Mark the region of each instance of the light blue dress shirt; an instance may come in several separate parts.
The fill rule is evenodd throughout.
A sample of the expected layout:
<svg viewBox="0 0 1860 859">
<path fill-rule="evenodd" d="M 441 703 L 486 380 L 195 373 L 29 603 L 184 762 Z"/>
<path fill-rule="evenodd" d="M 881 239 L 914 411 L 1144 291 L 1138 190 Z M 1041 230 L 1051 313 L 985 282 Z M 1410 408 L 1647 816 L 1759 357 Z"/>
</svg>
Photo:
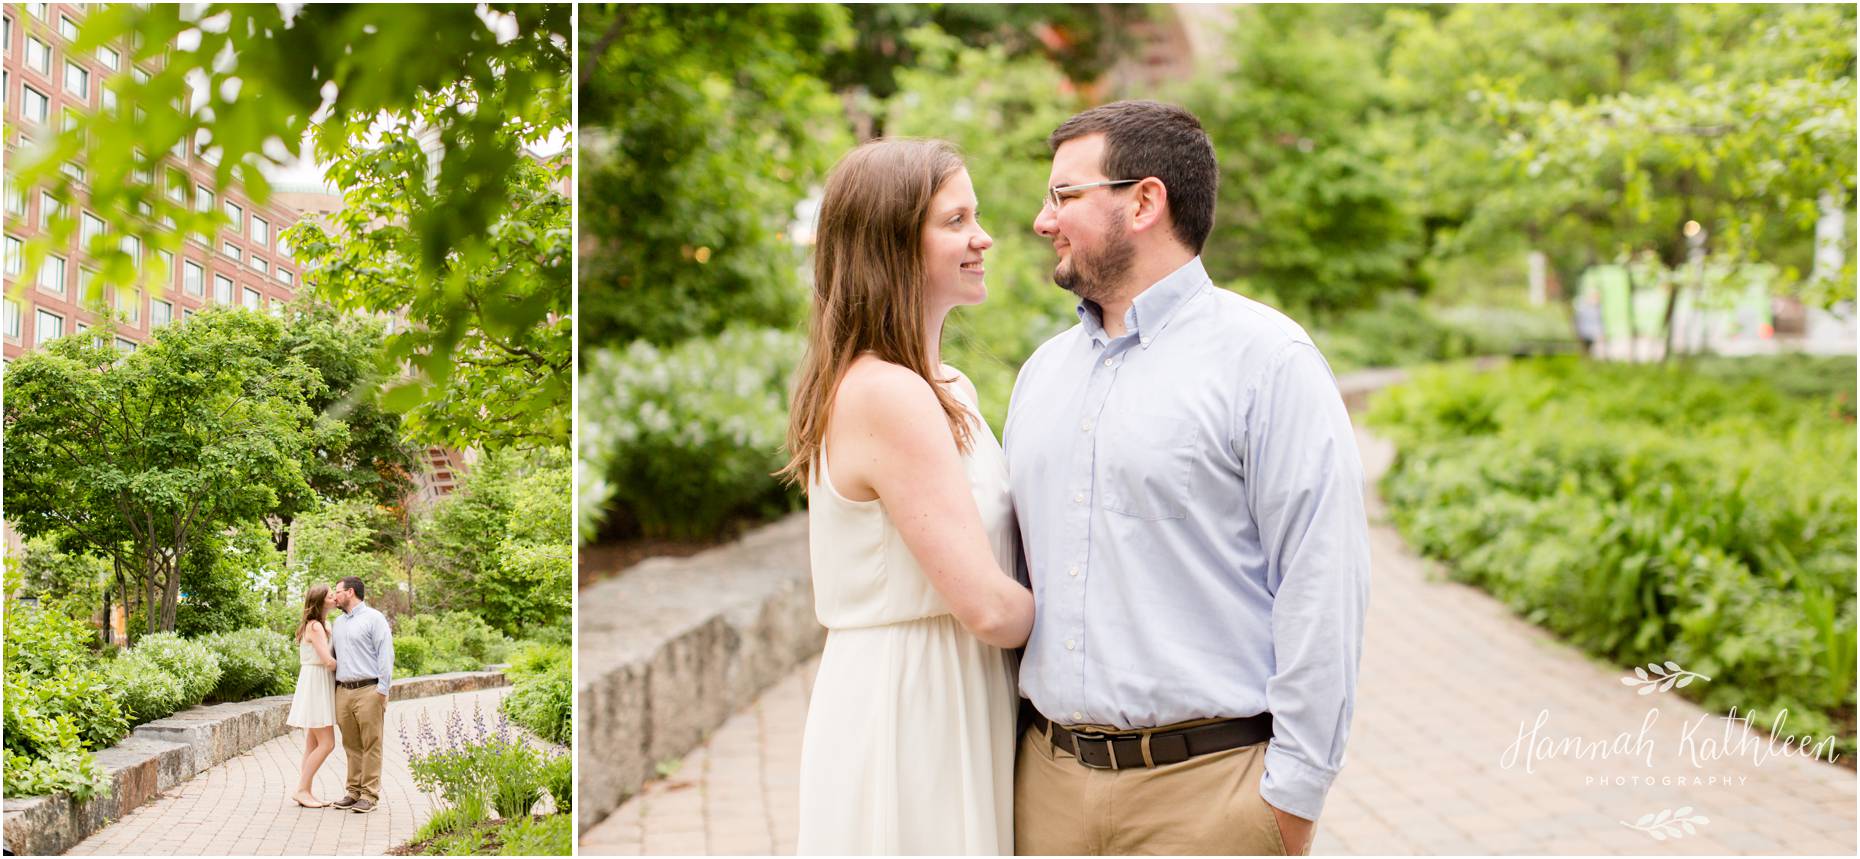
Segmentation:
<svg viewBox="0 0 1860 859">
<path fill-rule="evenodd" d="M 335 677 L 336 682 L 351 682 L 371 678 L 378 679 L 377 692 L 388 696 L 391 685 L 394 662 L 391 626 L 385 615 L 362 602 L 353 611 L 345 613 L 333 626 L 332 641 L 332 654 L 337 662 Z"/>
<path fill-rule="evenodd" d="M 1197 257 L 1137 296 L 1125 319 L 1126 335 L 1109 339 L 1091 305 L 1079 305 L 1081 324 L 1044 343 L 1020 370 L 1003 432 L 1014 500 L 1037 616 L 1020 668 L 1020 688 L 1040 712 L 1056 722 L 1140 729 L 1195 719 L 1273 715 L 1261 796 L 1283 811 L 1314 820 L 1341 766 L 1352 713 L 1368 594 L 1369 560 L 1362 468 L 1349 418 L 1327 364 L 1304 331 L 1282 313 L 1213 285 Z"/>
</svg>

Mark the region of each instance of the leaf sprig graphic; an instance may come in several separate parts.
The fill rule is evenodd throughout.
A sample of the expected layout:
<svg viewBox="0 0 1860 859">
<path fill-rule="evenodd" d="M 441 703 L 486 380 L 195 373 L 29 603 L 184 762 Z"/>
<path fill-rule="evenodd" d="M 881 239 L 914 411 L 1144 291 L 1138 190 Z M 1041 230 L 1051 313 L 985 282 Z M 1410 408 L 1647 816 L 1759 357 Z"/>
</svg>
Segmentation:
<svg viewBox="0 0 1860 859">
<path fill-rule="evenodd" d="M 1633 823 L 1618 820 L 1622 825 L 1647 833 L 1654 841 L 1663 841 L 1669 838 L 1677 839 L 1698 833 L 1695 827 L 1709 823 L 1709 819 L 1702 815 L 1694 815 L 1692 806 L 1679 807 L 1681 808 L 1663 810 L 1655 814 L 1651 813 L 1642 816 Z"/>
<path fill-rule="evenodd" d="M 1689 684 L 1695 679 L 1710 681 L 1709 677 L 1682 669 L 1678 663 L 1668 660 L 1663 665 L 1656 663 L 1650 663 L 1644 668 L 1638 666 L 1634 668 L 1635 677 L 1624 677 L 1620 679 L 1624 685 L 1641 687 L 1636 694 L 1647 695 L 1657 691 L 1664 692 L 1677 687 L 1683 687 Z"/>
</svg>

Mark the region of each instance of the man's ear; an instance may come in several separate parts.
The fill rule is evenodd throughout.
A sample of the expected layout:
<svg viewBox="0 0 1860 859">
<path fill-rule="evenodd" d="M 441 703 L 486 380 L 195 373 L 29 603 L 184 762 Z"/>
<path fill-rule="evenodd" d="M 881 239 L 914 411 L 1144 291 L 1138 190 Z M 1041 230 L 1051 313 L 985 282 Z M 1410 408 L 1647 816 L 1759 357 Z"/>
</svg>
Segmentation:
<svg viewBox="0 0 1860 859">
<path fill-rule="evenodd" d="M 1166 226 L 1169 217 L 1167 188 L 1160 180 L 1154 177 L 1147 177 L 1133 187 L 1131 197 L 1134 212 L 1130 228 L 1132 232 L 1144 232 L 1159 226 Z"/>
</svg>

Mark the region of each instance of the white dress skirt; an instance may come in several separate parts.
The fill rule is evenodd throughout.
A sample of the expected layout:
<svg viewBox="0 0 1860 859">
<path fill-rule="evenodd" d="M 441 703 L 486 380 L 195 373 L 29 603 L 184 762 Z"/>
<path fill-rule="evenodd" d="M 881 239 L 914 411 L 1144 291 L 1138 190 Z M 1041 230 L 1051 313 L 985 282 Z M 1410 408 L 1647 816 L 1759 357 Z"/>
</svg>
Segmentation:
<svg viewBox="0 0 1860 859">
<path fill-rule="evenodd" d="M 982 643 L 960 625 L 922 571 L 879 501 L 846 500 L 832 486 L 823 451 L 808 492 L 811 562 L 818 619 L 829 629 L 804 729 L 800 771 L 797 851 L 800 855 L 861 854 L 1012 855 L 1013 771 L 1017 696 L 1004 651 Z M 974 449 L 963 461 L 998 564 L 1011 573 L 1018 550 L 1004 455 L 979 413 L 974 415 Z M 964 391 L 956 398 L 974 412 Z"/>
<path fill-rule="evenodd" d="M 306 641 L 300 643 L 300 668 L 291 707 L 285 723 L 291 727 L 307 728 L 334 726 L 334 673 L 324 667 L 314 647 Z"/>
</svg>

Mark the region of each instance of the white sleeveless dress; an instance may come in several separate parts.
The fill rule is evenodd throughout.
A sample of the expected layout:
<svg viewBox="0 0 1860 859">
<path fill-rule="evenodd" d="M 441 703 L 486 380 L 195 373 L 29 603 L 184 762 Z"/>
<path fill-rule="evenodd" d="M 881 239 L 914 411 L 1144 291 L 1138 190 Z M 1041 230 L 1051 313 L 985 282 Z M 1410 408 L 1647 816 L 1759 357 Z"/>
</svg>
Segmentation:
<svg viewBox="0 0 1860 859">
<path fill-rule="evenodd" d="M 286 721 L 289 726 L 303 728 L 334 726 L 334 673 L 323 666 L 314 647 L 305 640 L 299 644 L 300 668 L 293 699 Z"/>
<path fill-rule="evenodd" d="M 889 519 L 881 499 L 861 503 L 843 498 L 830 483 L 824 448 L 808 492 L 810 556 L 818 620 L 829 629 L 804 728 L 800 771 L 797 852 L 802 855 L 839 854 L 1012 855 L 1013 770 L 1017 697 L 1004 651 L 982 643 L 958 624 Z M 966 392 L 951 388 L 974 418 L 973 451 L 962 460 L 998 564 L 1011 573 L 1018 550 L 1004 454 Z"/>
</svg>

